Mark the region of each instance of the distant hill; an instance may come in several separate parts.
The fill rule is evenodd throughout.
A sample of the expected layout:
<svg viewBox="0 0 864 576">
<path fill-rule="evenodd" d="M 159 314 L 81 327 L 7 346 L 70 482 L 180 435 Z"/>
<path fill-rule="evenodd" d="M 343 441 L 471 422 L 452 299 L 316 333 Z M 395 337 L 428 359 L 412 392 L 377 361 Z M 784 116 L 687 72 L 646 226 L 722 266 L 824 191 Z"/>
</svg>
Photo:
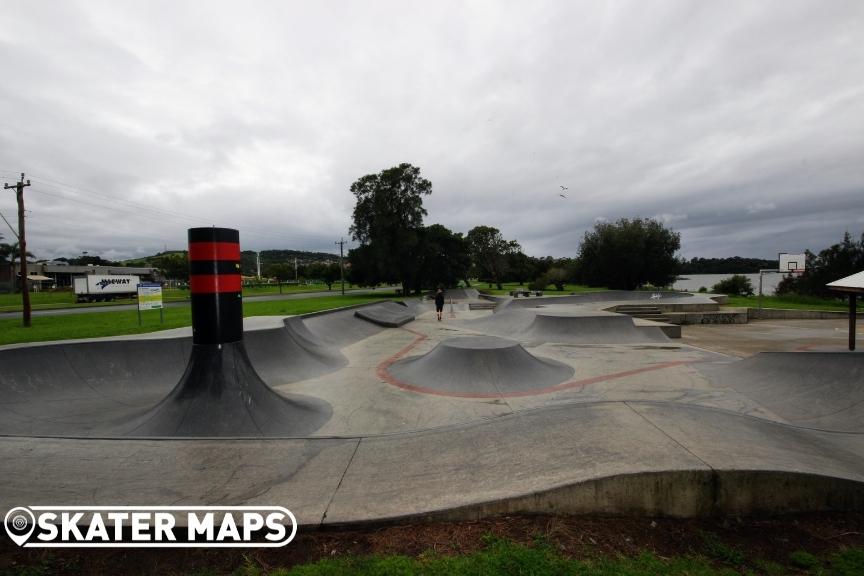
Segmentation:
<svg viewBox="0 0 864 576">
<path fill-rule="evenodd" d="M 339 255 L 320 252 L 313 252 L 290 250 L 262 250 L 260 254 L 262 270 L 273 265 L 285 265 L 293 267 L 296 259 L 298 267 L 303 267 L 309 264 L 320 262 L 327 263 L 339 262 Z M 241 251 L 241 268 L 244 275 L 252 276 L 256 275 L 257 267 L 256 252 L 252 251 Z"/>
<path fill-rule="evenodd" d="M 264 250 L 260 252 L 262 269 L 277 265 L 289 266 L 293 269 L 295 261 L 300 269 L 307 265 L 320 262 L 325 263 L 335 263 L 339 261 L 339 255 L 329 253 L 292 250 Z M 167 255 L 180 254 L 185 258 L 188 252 L 184 250 L 175 250 L 173 251 L 162 252 L 149 256 L 126 260 L 120 264 L 126 266 L 158 266 L 160 258 Z M 256 251 L 241 251 L 241 269 L 243 275 L 254 276 L 257 270 Z"/>
<path fill-rule="evenodd" d="M 149 256 L 121 261 L 119 264 L 123 266 L 133 266 L 137 267 L 139 266 L 146 267 L 157 266 L 158 260 L 162 257 L 168 255 L 179 254 L 185 257 L 189 253 L 184 250 L 170 250 L 168 251 L 162 252 Z"/>
</svg>

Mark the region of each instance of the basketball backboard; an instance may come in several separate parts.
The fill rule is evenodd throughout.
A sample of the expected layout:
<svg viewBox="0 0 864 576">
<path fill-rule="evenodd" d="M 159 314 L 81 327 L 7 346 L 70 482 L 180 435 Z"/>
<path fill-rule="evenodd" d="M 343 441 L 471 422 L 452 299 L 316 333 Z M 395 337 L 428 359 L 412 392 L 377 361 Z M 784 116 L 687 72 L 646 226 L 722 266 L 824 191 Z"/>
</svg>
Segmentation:
<svg viewBox="0 0 864 576">
<path fill-rule="evenodd" d="M 781 273 L 794 273 L 799 274 L 804 272 L 806 263 L 806 254 L 799 254 L 779 253 L 779 269 Z"/>
</svg>

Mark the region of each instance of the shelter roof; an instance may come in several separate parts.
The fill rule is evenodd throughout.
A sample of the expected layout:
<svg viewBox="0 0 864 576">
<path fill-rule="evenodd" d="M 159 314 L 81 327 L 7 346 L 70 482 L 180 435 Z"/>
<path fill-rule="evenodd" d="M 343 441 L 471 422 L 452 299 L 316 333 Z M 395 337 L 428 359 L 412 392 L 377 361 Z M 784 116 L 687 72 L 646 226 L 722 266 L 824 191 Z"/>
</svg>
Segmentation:
<svg viewBox="0 0 864 576">
<path fill-rule="evenodd" d="M 850 292 L 864 293 L 864 270 L 855 274 L 840 279 L 827 284 L 826 286 L 832 290 Z"/>
</svg>

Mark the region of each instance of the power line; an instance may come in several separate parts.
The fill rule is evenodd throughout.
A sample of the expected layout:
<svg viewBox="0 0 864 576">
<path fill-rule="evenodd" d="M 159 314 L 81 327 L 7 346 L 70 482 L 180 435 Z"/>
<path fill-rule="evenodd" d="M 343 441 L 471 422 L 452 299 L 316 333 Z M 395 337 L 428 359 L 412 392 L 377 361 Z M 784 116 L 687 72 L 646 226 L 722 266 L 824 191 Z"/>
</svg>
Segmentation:
<svg viewBox="0 0 864 576">
<path fill-rule="evenodd" d="M 16 231 L 8 221 L 4 215 L 0 211 L 0 216 L 7 225 L 12 232 L 16 239 L 19 238 L 17 231 Z"/>
<path fill-rule="evenodd" d="M 34 178 L 31 180 L 58 191 L 53 193 L 41 189 L 33 190 L 37 193 L 62 199 L 87 206 L 132 215 L 143 218 L 164 222 L 166 217 L 199 225 L 209 225 L 221 219 L 202 216 L 194 216 L 170 210 L 152 207 L 121 199 L 111 195 L 59 181 L 45 178 Z M 285 239 L 298 238 L 321 239 L 323 235 L 315 234 L 274 232 L 258 229 L 251 230 L 244 228 L 244 235 L 250 235 L 259 237 Z M 93 196 L 111 201 L 113 203 L 126 204 L 122 206 L 91 202 L 75 196 L 70 196 L 65 189 L 77 194 Z M 234 228 L 242 228 L 234 224 Z"/>
</svg>

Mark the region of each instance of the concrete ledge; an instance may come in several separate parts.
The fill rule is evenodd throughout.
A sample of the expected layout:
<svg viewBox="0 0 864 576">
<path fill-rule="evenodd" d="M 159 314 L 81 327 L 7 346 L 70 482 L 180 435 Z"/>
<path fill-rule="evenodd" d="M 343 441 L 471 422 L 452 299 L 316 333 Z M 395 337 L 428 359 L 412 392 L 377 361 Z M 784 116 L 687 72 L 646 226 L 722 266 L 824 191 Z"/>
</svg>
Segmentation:
<svg viewBox="0 0 864 576">
<path fill-rule="evenodd" d="M 672 323 L 660 322 L 638 318 L 633 318 L 634 325 L 641 326 L 658 328 L 669 338 L 676 339 L 680 339 L 682 334 L 681 327 L 678 323 Z"/>
<path fill-rule="evenodd" d="M 864 482 L 802 473 L 776 471 L 719 471 L 698 469 L 624 474 L 562 486 L 526 495 L 422 514 L 404 516 L 368 522 L 351 522 L 344 525 L 355 525 L 426 521 L 474 521 L 491 517 L 518 514 L 580 514 L 626 516 L 661 516 L 683 518 L 695 518 L 716 515 L 788 514 L 803 512 L 864 511 Z"/>
<path fill-rule="evenodd" d="M 484 503 L 424 515 L 421 519 L 435 521 L 453 521 L 476 520 L 502 515 L 519 514 L 571 514 L 634 515 L 688 517 L 705 517 L 713 512 L 714 477 L 710 470 L 691 470 L 687 471 L 654 472 L 618 475 L 559 487 L 523 496 Z"/>
<path fill-rule="evenodd" d="M 703 303 L 684 304 L 678 303 L 676 304 L 655 304 L 656 307 L 665 313 L 668 312 L 704 312 L 719 311 L 719 304 Z"/>
<path fill-rule="evenodd" d="M 748 308 L 748 318 L 753 319 L 848 319 L 848 313 L 839 311 L 797 310 L 799 309 L 773 309 L 763 308 L 761 311 L 757 308 Z"/>
<path fill-rule="evenodd" d="M 803 473 L 764 471 L 725 470 L 716 472 L 718 482 L 715 503 L 715 512 L 731 515 L 758 514 L 784 514 L 801 512 L 850 511 L 864 511 L 864 483 L 848 479 Z"/>
<path fill-rule="evenodd" d="M 670 324 L 684 324 L 688 325 L 701 324 L 747 324 L 749 318 L 748 309 L 742 308 L 731 308 L 718 311 L 692 312 L 669 312 L 665 314 Z"/>
</svg>

